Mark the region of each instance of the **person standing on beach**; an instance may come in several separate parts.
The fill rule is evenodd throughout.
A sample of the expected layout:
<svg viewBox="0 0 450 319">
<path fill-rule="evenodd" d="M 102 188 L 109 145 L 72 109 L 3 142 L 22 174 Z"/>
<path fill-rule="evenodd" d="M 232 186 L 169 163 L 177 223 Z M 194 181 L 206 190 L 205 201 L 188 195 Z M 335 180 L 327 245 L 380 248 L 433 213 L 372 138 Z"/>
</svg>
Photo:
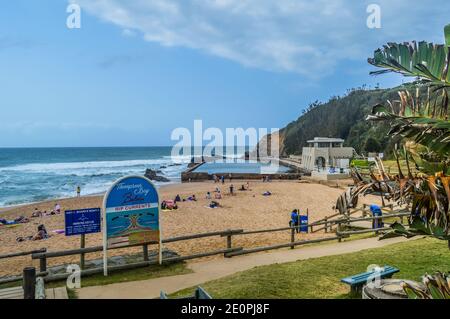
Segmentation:
<svg viewBox="0 0 450 319">
<path fill-rule="evenodd" d="M 77 186 L 77 197 L 80 197 L 81 195 L 81 187 L 79 186 Z"/>
<path fill-rule="evenodd" d="M 295 231 L 298 233 L 300 232 L 299 223 L 299 217 L 298 210 L 296 209 L 294 209 L 291 214 L 291 218 L 290 225 L 292 227 L 296 227 Z"/>
<path fill-rule="evenodd" d="M 234 193 L 234 186 L 232 183 L 229 188 L 230 190 L 230 195 L 232 195 L 233 197 Z"/>
<path fill-rule="evenodd" d="M 232 181 L 232 175 L 233 174 L 229 173 L 229 178 L 230 184 Z"/>
<path fill-rule="evenodd" d="M 222 184 L 226 183 L 225 182 L 225 178 L 222 174 L 221 179 Z"/>
</svg>

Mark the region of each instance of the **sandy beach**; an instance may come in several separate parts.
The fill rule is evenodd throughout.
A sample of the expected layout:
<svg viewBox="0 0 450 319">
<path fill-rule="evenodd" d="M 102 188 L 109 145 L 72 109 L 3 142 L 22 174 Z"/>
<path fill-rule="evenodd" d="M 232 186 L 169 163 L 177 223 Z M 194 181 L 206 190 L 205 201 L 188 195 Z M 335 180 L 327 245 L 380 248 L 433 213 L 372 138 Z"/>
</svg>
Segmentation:
<svg viewBox="0 0 450 319">
<path fill-rule="evenodd" d="M 180 202 L 178 211 L 162 212 L 162 238 L 230 229 L 239 229 L 250 230 L 287 227 L 292 209 L 297 208 L 303 213 L 308 209 L 311 222 L 336 213 L 332 208 L 337 198 L 344 190 L 313 183 L 305 183 L 297 181 L 275 181 L 268 183 L 250 181 L 250 191 L 236 191 L 236 196 L 228 195 L 229 181 L 224 185 L 218 185 L 211 182 L 176 184 L 165 186 L 160 189 L 161 199 L 172 199 L 178 194 L 183 198 L 196 194 L 198 202 Z M 67 237 L 63 234 L 56 234 L 52 231 L 64 229 L 64 214 L 36 218 L 31 218 L 31 222 L 14 227 L 0 226 L 0 255 L 43 248 L 53 251 L 79 248 L 80 242 L 79 236 Z M 64 210 L 100 207 L 102 203 L 102 196 L 83 197 L 51 201 L 0 210 L 0 218 L 11 219 L 20 216 L 30 217 L 35 207 L 41 210 L 51 211 L 57 202 Z M 216 237 L 168 244 L 163 247 L 176 251 L 180 255 L 206 251 L 225 247 L 225 239 Z M 290 241 L 290 232 L 272 233 L 242 236 L 233 238 L 233 245 L 247 248 L 286 242 Z M 37 267 L 38 262 L 32 262 L 30 256 L 0 260 L 0 276 L 20 273 L 23 267 L 33 265 Z M 34 241 L 16 242 L 16 238 L 34 235 L 39 224 L 44 224 L 53 237 L 42 241 Z M 206 208 L 210 201 L 206 199 L 206 191 L 213 192 L 216 186 L 220 187 L 224 197 L 219 201 L 222 207 L 217 209 Z M 49 259 L 49 266 L 72 262 L 78 262 L 79 256 Z M 102 245 L 102 234 L 86 235 L 86 246 Z M 111 251 L 110 256 L 123 255 L 140 252 L 140 248 Z M 320 232 L 313 234 L 298 234 L 299 239 L 306 239 L 322 237 L 327 235 Z M 361 203 L 379 203 L 379 198 L 368 196 L 361 199 Z M 87 254 L 87 259 L 101 258 L 101 253 Z M 246 181 L 233 181 L 236 190 Z M 264 191 L 270 191 L 273 195 L 268 197 L 261 196 Z"/>
</svg>

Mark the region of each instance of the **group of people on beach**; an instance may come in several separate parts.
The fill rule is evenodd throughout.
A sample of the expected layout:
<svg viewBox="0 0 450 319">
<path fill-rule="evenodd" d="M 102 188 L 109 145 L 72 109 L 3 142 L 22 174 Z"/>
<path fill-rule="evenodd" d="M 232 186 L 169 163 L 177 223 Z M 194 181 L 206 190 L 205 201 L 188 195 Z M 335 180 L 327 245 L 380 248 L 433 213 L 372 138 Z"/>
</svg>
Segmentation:
<svg viewBox="0 0 450 319">
<path fill-rule="evenodd" d="M 215 174 L 213 176 L 214 183 L 220 183 L 225 184 L 225 176 L 223 175 L 222 174 L 219 178 L 219 176 Z M 233 179 L 233 177 L 231 173 L 229 173 L 228 176 L 229 182 L 231 183 Z"/>
<path fill-rule="evenodd" d="M 23 237 L 17 237 L 16 240 L 18 242 L 22 242 L 26 241 L 31 240 L 31 241 L 44 240 L 52 236 L 48 233 L 44 224 L 39 224 L 37 228 L 37 231 L 35 235 Z M 57 215 L 61 214 L 62 213 L 62 209 L 60 203 L 56 203 L 53 210 L 49 212 L 40 210 L 36 207 L 32 213 L 30 218 L 40 218 L 48 216 Z M 27 223 L 30 220 L 27 218 L 22 218 L 22 223 L 23 223 L 25 219 Z"/>
<path fill-rule="evenodd" d="M 31 216 L 32 218 L 36 218 L 48 216 L 57 215 L 61 214 L 61 208 L 60 204 L 56 203 L 54 208 L 52 211 L 48 212 L 46 211 L 48 210 L 42 211 L 37 208 L 36 207 Z"/>
</svg>

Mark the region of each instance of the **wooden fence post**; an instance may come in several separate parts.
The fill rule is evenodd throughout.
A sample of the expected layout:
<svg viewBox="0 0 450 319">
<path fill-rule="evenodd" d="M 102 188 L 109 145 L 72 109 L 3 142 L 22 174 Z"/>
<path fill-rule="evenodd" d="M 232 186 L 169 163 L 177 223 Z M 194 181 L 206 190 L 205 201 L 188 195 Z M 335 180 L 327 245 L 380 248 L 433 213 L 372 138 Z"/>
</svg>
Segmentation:
<svg viewBox="0 0 450 319">
<path fill-rule="evenodd" d="M 342 236 L 340 234 L 341 229 L 341 225 L 339 222 L 337 225 L 337 231 L 336 231 L 338 236 L 339 236 L 338 242 L 342 242 Z"/>
<path fill-rule="evenodd" d="M 294 243 L 295 241 L 295 232 L 296 230 L 294 226 L 292 229 L 291 227 L 291 243 Z M 291 249 L 294 249 L 294 245 L 293 246 L 292 244 Z"/>
<path fill-rule="evenodd" d="M 40 258 L 40 272 L 46 272 L 47 270 L 47 258 L 45 256 Z"/>
<path fill-rule="evenodd" d="M 86 254 L 82 253 L 80 255 L 80 268 L 82 271 L 85 267 L 85 255 Z M 85 234 L 81 234 L 80 241 L 80 248 L 83 249 L 85 248 Z"/>
<path fill-rule="evenodd" d="M 309 220 L 309 210 L 307 207 L 307 213 L 306 211 L 307 215 L 308 225 L 310 223 Z M 313 232 L 313 228 L 311 225 L 310 231 L 311 229 L 311 234 Z M 306 231 L 308 232 L 308 227 L 306 227 Z"/>
<path fill-rule="evenodd" d="M 231 249 L 232 247 L 232 238 L 231 229 L 230 232 L 226 237 L 227 239 L 227 249 Z M 225 253 L 224 256 L 226 258 L 230 258 L 232 257 L 226 254 L 228 253 Z"/>
<path fill-rule="evenodd" d="M 37 270 L 33 267 L 27 267 L 23 269 L 23 281 L 24 299 L 35 299 L 36 271 Z"/>
</svg>

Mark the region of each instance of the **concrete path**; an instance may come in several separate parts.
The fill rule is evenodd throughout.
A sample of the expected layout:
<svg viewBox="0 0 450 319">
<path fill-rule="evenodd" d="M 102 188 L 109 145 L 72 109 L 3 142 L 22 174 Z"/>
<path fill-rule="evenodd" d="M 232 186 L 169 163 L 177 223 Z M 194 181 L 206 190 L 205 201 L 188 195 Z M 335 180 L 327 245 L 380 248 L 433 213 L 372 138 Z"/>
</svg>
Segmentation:
<svg viewBox="0 0 450 319">
<path fill-rule="evenodd" d="M 159 297 L 161 289 L 169 294 L 187 288 L 200 285 L 206 282 L 224 277 L 239 272 L 265 265 L 290 262 L 307 259 L 356 252 L 367 249 L 382 247 L 393 244 L 406 241 L 406 239 L 401 237 L 379 241 L 378 238 L 372 238 L 339 243 L 315 245 L 307 247 L 297 248 L 293 250 L 287 249 L 261 253 L 239 256 L 227 259 L 226 258 L 200 262 L 189 263 L 188 267 L 193 270 L 193 273 L 174 276 L 151 279 L 148 280 L 82 288 L 78 290 L 78 295 L 80 299 L 146 299 Z"/>
</svg>

